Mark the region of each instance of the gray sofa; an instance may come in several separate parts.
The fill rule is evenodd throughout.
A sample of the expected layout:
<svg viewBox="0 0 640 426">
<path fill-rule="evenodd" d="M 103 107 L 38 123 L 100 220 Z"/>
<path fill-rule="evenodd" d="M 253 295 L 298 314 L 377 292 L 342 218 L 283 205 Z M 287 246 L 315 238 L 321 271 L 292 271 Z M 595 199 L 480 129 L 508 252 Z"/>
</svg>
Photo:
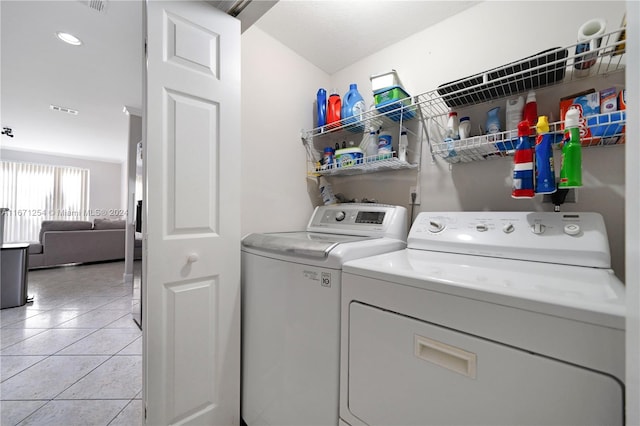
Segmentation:
<svg viewBox="0 0 640 426">
<path fill-rule="evenodd" d="M 42 221 L 38 242 L 30 243 L 29 250 L 29 269 L 73 263 L 82 263 L 125 259 L 125 220 L 117 220 L 95 219 L 94 223 L 87 221 Z M 141 241 L 136 239 L 134 258 L 141 259 Z"/>
</svg>

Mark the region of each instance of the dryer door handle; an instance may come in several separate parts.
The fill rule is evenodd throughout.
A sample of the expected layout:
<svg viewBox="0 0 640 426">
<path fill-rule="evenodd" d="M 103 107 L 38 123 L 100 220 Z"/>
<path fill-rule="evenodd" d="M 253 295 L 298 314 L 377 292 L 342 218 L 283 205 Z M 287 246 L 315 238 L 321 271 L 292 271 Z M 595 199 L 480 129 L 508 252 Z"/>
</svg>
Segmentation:
<svg viewBox="0 0 640 426">
<path fill-rule="evenodd" d="M 419 358 L 474 379 L 476 378 L 477 358 L 476 354 L 464 350 L 423 336 L 414 335 L 414 355 Z"/>
</svg>

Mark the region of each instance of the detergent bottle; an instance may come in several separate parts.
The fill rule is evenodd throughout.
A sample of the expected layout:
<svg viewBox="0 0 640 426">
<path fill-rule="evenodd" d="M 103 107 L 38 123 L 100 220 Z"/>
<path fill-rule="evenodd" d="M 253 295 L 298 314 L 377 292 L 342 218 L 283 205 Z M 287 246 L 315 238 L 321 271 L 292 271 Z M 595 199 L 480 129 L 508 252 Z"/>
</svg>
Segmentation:
<svg viewBox="0 0 640 426">
<path fill-rule="evenodd" d="M 355 124 L 358 126 L 353 130 L 362 131 L 362 115 L 365 111 L 365 103 L 361 95 L 357 89 L 357 84 L 350 84 L 350 89 L 343 97 L 341 109 L 341 117 L 344 121 L 345 124 Z"/>
<path fill-rule="evenodd" d="M 559 188 L 572 188 L 582 186 L 581 163 L 581 148 L 579 123 L 580 113 L 577 108 L 570 108 L 565 115 L 565 137 L 562 149 L 562 155 Z"/>
<path fill-rule="evenodd" d="M 317 109 L 317 127 L 321 127 L 326 125 L 327 111 L 327 104 L 326 91 L 324 88 L 320 88 L 317 93 L 316 103 Z"/>
<path fill-rule="evenodd" d="M 556 192 L 554 162 L 552 149 L 553 135 L 549 133 L 548 116 L 540 116 L 536 125 L 537 137 L 535 147 L 535 194 L 548 194 Z"/>
<path fill-rule="evenodd" d="M 329 97 L 327 111 L 326 122 L 329 128 L 337 127 L 341 119 L 341 100 L 340 96 L 335 89 L 334 89 Z"/>
<path fill-rule="evenodd" d="M 518 124 L 518 140 L 514 156 L 514 164 L 512 194 L 512 198 L 534 198 L 534 174 L 533 151 L 531 145 L 529 133 L 530 133 L 530 126 L 528 121 L 524 120 Z"/>
</svg>

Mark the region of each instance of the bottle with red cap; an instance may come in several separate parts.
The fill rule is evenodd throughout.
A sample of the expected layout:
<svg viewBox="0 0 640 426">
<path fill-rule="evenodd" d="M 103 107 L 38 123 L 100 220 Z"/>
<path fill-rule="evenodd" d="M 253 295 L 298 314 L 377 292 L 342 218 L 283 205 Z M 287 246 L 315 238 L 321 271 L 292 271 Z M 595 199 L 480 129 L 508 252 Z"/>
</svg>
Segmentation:
<svg viewBox="0 0 640 426">
<path fill-rule="evenodd" d="M 533 198 L 535 194 L 534 189 L 534 153 L 530 138 L 530 125 L 527 120 L 523 120 L 518 125 L 518 140 L 514 157 L 514 168 L 513 175 L 512 198 Z"/>
<path fill-rule="evenodd" d="M 459 139 L 459 122 L 457 112 L 451 110 L 448 115 L 448 119 L 446 133 L 446 138 Z"/>
</svg>

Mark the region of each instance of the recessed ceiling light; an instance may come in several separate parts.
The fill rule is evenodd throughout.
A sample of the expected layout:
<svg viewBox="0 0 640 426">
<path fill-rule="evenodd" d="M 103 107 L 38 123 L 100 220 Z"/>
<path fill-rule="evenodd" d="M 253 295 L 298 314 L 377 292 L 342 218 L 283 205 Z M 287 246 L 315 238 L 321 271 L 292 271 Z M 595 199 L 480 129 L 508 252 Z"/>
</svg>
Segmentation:
<svg viewBox="0 0 640 426">
<path fill-rule="evenodd" d="M 77 46 L 82 44 L 82 41 L 73 35 L 68 33 L 62 32 L 57 32 L 56 35 L 59 39 L 69 44 Z"/>
</svg>

